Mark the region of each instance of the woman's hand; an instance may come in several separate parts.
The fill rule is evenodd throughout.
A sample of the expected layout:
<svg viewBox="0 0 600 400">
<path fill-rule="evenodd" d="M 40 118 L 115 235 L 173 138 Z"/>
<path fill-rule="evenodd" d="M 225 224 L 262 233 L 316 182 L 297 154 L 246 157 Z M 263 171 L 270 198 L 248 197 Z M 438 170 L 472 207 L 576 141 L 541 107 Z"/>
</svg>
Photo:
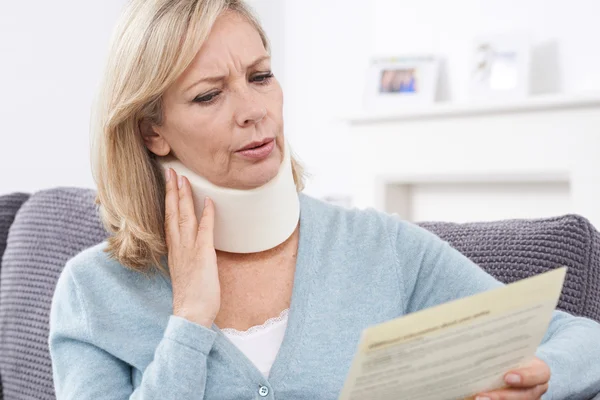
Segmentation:
<svg viewBox="0 0 600 400">
<path fill-rule="evenodd" d="M 505 375 L 504 379 L 509 388 L 502 389 L 486 393 L 479 394 L 474 398 L 478 400 L 538 400 L 548 389 L 548 383 L 550 379 L 550 369 L 546 363 L 536 358 L 526 366 L 517 370 L 511 371 Z"/>
<path fill-rule="evenodd" d="M 210 328 L 216 317 L 220 308 L 220 285 L 213 237 L 214 223 L 214 206 L 211 200 L 206 198 L 203 213 L 199 223 L 195 212 L 190 182 L 183 176 L 178 177 L 170 167 L 165 173 L 166 185 L 165 214 L 165 233 L 168 252 L 168 263 L 173 289 L 173 314 Z"/>
</svg>

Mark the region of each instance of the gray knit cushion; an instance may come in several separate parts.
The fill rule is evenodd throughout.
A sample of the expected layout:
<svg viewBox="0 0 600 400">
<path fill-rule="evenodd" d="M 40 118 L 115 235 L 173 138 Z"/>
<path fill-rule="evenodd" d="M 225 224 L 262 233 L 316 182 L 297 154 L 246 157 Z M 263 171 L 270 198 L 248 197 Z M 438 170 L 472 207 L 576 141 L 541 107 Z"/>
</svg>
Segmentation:
<svg viewBox="0 0 600 400">
<path fill-rule="evenodd" d="M 29 198 L 29 194 L 25 193 L 13 193 L 6 195 L 0 196 L 0 260 L 2 260 L 5 249 L 9 230 L 18 211 L 23 203 Z M 1 380 L 0 378 L 0 400 L 3 400 Z"/>
<path fill-rule="evenodd" d="M 25 193 L 14 193 L 6 195 L 0 196 L 0 260 L 2 259 L 4 252 L 9 229 L 12 224 L 17 212 L 25 201 L 29 198 L 29 194 Z"/>
<path fill-rule="evenodd" d="M 84 249 L 104 240 L 107 235 L 100 223 L 94 203 L 94 191 L 75 188 L 56 188 L 35 193 L 23 204 L 10 229 L 0 275 L 0 370 L 5 400 L 20 399 L 54 399 L 51 363 L 47 344 L 48 338 L 49 312 L 53 293 L 57 279 L 66 261 Z"/>
<path fill-rule="evenodd" d="M 550 270 L 560 266 L 567 266 L 568 270 L 558 308 L 575 315 L 584 316 L 600 322 L 600 235 L 587 219 L 576 215 L 567 215 L 559 217 L 531 220 L 512 220 L 458 224 L 453 223 L 425 222 L 419 224 L 447 241 L 454 247 L 502 282 L 508 283 Z"/>
</svg>

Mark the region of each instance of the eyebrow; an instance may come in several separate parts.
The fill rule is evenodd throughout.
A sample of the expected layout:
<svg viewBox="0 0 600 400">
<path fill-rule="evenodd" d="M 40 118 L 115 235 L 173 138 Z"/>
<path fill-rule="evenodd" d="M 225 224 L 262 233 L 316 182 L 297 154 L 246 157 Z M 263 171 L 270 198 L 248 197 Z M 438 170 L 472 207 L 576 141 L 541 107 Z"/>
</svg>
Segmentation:
<svg viewBox="0 0 600 400">
<path fill-rule="evenodd" d="M 202 82 L 217 82 L 223 80 L 227 76 L 215 76 L 211 77 L 202 77 L 198 80 L 197 80 L 186 88 L 184 91 L 185 94 L 187 92 L 197 85 Z M 262 62 L 271 58 L 268 54 L 264 56 L 260 57 L 248 65 L 247 64 L 246 69 L 249 69 L 254 67 Z"/>
</svg>

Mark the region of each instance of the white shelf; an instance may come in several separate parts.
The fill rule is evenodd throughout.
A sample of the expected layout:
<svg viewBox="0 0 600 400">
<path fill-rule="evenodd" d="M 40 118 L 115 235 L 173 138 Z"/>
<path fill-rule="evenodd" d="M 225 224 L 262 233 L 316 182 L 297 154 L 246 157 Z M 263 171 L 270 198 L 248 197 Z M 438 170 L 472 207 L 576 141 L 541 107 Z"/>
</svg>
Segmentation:
<svg viewBox="0 0 600 400">
<path fill-rule="evenodd" d="M 430 106 L 413 106 L 397 112 L 358 112 L 343 118 L 351 124 L 364 124 L 410 120 L 418 119 L 445 118 L 487 115 L 493 114 L 516 113 L 581 108 L 600 107 L 600 93 L 588 93 L 590 94 L 571 95 L 534 96 L 524 100 L 508 102 L 489 102 L 467 103 L 436 103 Z"/>
<path fill-rule="evenodd" d="M 398 184 L 402 185 L 423 184 L 438 184 L 485 183 L 549 183 L 556 182 L 567 183 L 570 179 L 570 175 L 568 171 L 551 171 L 547 172 L 523 171 L 525 172 L 503 173 L 465 173 L 457 174 L 453 173 L 443 174 L 382 174 L 377 176 L 377 180 L 379 184 L 388 185 Z"/>
</svg>

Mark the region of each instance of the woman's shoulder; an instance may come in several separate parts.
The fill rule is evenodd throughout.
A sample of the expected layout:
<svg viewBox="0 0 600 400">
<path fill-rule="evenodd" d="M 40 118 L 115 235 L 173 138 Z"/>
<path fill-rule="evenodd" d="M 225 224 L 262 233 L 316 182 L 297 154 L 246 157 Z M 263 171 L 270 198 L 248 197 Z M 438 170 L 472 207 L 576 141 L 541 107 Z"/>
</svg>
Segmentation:
<svg viewBox="0 0 600 400">
<path fill-rule="evenodd" d="M 53 297 L 50 315 L 50 340 L 55 341 L 60 337 L 80 338 L 133 365 L 147 365 L 147 358 L 151 358 L 148 348 L 156 346 L 171 314 L 172 298 L 167 282 L 158 276 L 150 277 L 127 268 L 114 259 L 106 252 L 107 243 L 103 242 L 84 250 L 68 260 L 58 280 Z M 145 341 L 139 341 L 140 334 L 145 336 Z"/>
<path fill-rule="evenodd" d="M 164 285 L 165 280 L 157 274 L 153 276 L 148 276 L 128 268 L 115 259 L 107 251 L 109 242 L 103 241 L 78 253 L 67 261 L 59 278 L 57 285 L 55 296 L 68 296 L 75 291 L 79 298 L 89 298 L 100 302 L 108 300 L 113 301 L 125 301 L 137 292 L 146 292 L 154 285 Z"/>
<path fill-rule="evenodd" d="M 136 272 L 127 268 L 112 257 L 108 251 L 108 242 L 106 240 L 81 251 L 72 257 L 66 263 L 62 273 L 67 273 L 79 280 L 87 280 L 92 279 L 96 282 L 104 281 L 116 277 L 120 280 L 127 279 L 131 279 Z"/>
<path fill-rule="evenodd" d="M 360 281 L 367 291 L 375 287 L 382 289 L 389 283 L 388 289 L 397 291 L 398 282 L 412 282 L 418 273 L 423 260 L 435 258 L 443 244 L 441 239 L 414 223 L 403 219 L 396 215 L 370 208 L 364 209 L 340 207 L 315 198 L 305 197 L 302 202 L 300 234 L 301 240 L 310 250 L 313 260 L 318 259 L 316 268 L 329 271 L 322 276 L 336 277 L 332 285 L 355 285 Z"/>
<path fill-rule="evenodd" d="M 326 201 L 305 195 L 301 196 L 302 212 L 307 212 L 305 218 L 310 218 L 311 230 L 323 236 L 358 240 L 364 243 L 368 238 L 376 241 L 385 240 L 391 241 L 394 245 L 407 246 L 421 245 L 425 242 L 441 240 L 436 235 L 414 223 L 403 219 L 398 215 L 385 212 L 371 208 L 360 209 L 344 207 L 326 202 Z"/>
<path fill-rule="evenodd" d="M 115 269 L 114 262 L 106 251 L 108 247 L 108 240 L 104 241 L 83 250 L 71 257 L 65 264 L 65 270 L 69 270 L 69 272 L 77 274 L 84 274 L 90 271 L 99 269 L 97 267 Z"/>
</svg>

